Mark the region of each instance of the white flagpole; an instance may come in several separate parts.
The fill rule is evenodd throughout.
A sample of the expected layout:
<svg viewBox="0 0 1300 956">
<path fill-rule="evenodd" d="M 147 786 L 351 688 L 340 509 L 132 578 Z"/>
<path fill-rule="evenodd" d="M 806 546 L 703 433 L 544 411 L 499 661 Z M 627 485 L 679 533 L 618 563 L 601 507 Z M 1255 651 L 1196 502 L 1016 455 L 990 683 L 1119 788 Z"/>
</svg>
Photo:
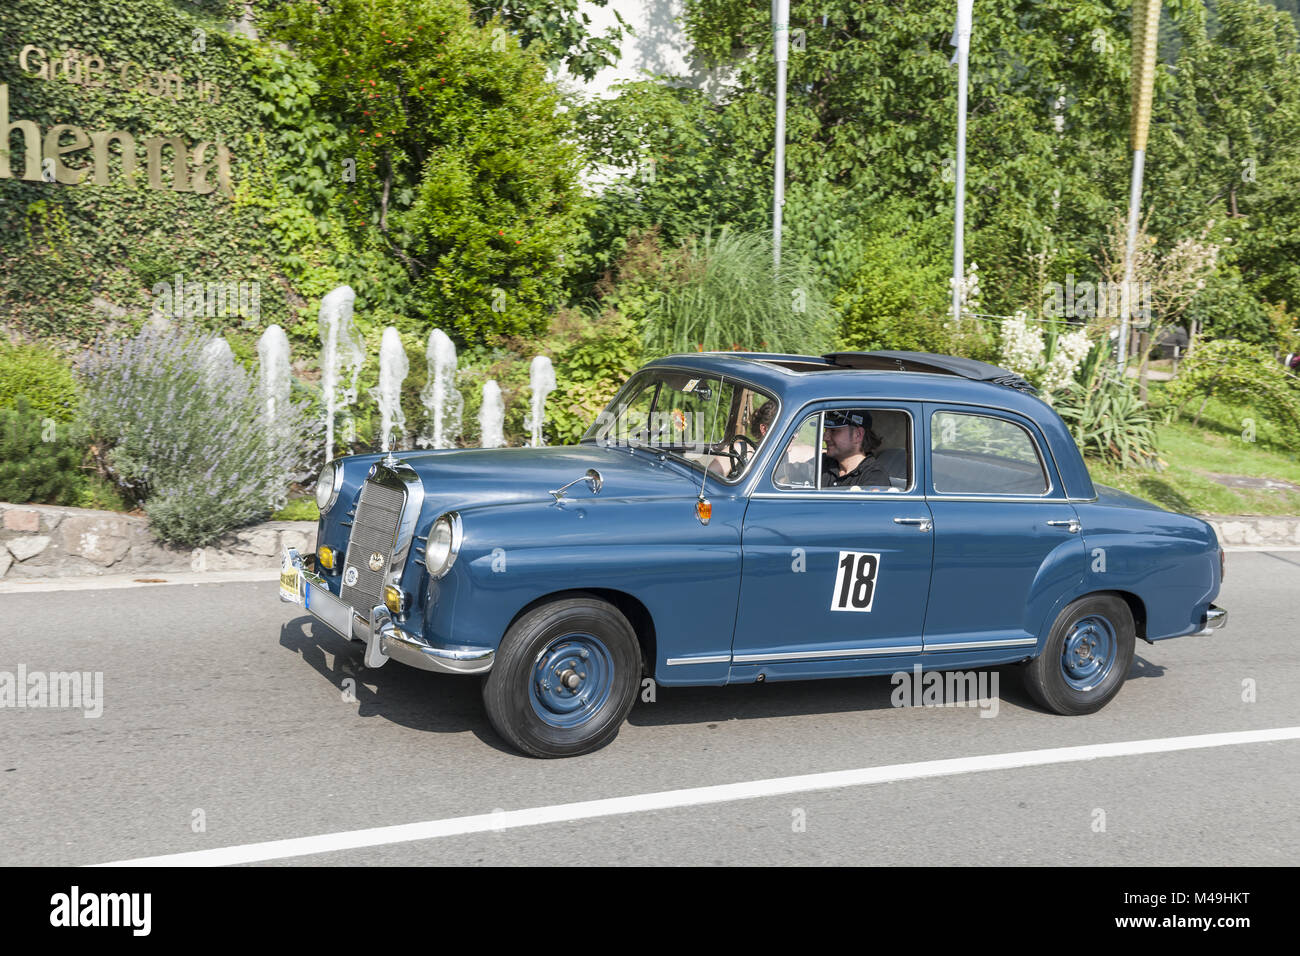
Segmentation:
<svg viewBox="0 0 1300 956">
<path fill-rule="evenodd" d="M 786 82 L 789 35 L 789 0 L 772 0 L 774 55 L 776 70 L 775 159 L 775 178 L 773 220 L 774 273 L 779 274 L 781 261 L 782 227 L 782 209 L 784 201 L 785 132 L 786 106 Z"/>
<path fill-rule="evenodd" d="M 954 58 L 958 65 L 957 145 L 956 149 L 954 241 L 952 309 L 954 322 L 960 322 L 964 283 L 964 223 L 966 127 L 969 45 L 972 26 L 973 0 L 958 0 L 957 22 L 951 43 L 958 48 Z"/>
</svg>

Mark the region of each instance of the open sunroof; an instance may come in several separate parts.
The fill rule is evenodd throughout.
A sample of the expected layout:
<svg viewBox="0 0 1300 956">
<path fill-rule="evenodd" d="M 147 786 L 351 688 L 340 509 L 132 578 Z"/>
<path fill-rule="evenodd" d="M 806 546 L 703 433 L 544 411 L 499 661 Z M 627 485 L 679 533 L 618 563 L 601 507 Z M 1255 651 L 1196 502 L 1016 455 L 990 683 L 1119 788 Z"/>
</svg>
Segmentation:
<svg viewBox="0 0 1300 956">
<path fill-rule="evenodd" d="M 833 366 L 842 368 L 942 373 L 955 375 L 973 380 L 990 382 L 1034 394 L 1038 390 L 1017 373 L 990 364 L 966 358 L 939 354 L 902 351 L 874 351 L 870 352 L 838 352 L 826 354 L 822 357 Z"/>
</svg>

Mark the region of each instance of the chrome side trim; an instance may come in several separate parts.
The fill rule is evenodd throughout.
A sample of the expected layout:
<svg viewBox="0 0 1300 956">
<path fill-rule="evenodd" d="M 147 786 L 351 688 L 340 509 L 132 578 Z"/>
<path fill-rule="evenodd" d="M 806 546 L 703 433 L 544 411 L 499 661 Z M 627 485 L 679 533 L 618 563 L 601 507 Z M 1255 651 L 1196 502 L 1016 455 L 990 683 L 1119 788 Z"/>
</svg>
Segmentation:
<svg viewBox="0 0 1300 956">
<path fill-rule="evenodd" d="M 1025 503 L 1060 504 L 1072 499 L 1064 499 L 1060 497 L 1045 498 L 1038 496 L 1013 496 L 969 495 L 965 496 L 932 494 L 926 496 L 926 501 L 954 501 L 971 502 L 980 501 L 1000 503 Z"/>
<path fill-rule="evenodd" d="M 732 659 L 730 655 L 714 655 L 712 656 L 706 656 L 683 658 L 670 658 L 666 659 L 666 665 L 671 666 L 697 664 L 730 663 Z"/>
<path fill-rule="evenodd" d="M 755 654 L 733 655 L 732 661 L 736 663 L 765 662 L 774 662 L 790 660 L 860 657 L 917 653 L 923 650 L 922 645 L 906 645 L 887 647 L 857 648 L 795 652 L 775 654 Z"/>
<path fill-rule="evenodd" d="M 926 646 L 926 653 L 930 652 L 959 649 L 1008 647 L 1009 646 L 1033 646 L 1037 644 L 1037 638 L 1025 638 L 1023 639 L 1007 639 L 992 641 L 970 641 L 950 643 L 941 643 Z"/>
<path fill-rule="evenodd" d="M 905 493 L 901 491 L 860 491 L 852 492 L 827 490 L 823 491 L 791 491 L 776 492 L 756 492 L 749 497 L 756 499 L 826 500 L 847 499 L 861 500 L 863 499 L 923 501 L 924 497 L 915 491 Z"/>
</svg>

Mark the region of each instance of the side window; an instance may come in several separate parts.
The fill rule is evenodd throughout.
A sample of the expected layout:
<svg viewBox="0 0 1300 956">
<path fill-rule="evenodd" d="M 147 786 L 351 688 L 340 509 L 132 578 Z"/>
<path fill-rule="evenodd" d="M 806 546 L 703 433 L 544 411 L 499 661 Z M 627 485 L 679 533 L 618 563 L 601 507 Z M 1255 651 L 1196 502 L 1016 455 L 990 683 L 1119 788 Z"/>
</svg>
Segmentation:
<svg viewBox="0 0 1300 956">
<path fill-rule="evenodd" d="M 905 410 L 862 408 L 858 409 L 834 409 L 805 418 L 790 441 L 778 456 L 772 479 L 778 488 L 841 491 L 904 492 L 912 488 L 912 418 Z"/>
<path fill-rule="evenodd" d="M 1004 419 L 983 415 L 936 410 L 931 419 L 932 474 L 935 491 L 944 494 L 1043 495 L 1048 489 L 1048 478 L 1034 440 L 1024 427 Z"/>
</svg>

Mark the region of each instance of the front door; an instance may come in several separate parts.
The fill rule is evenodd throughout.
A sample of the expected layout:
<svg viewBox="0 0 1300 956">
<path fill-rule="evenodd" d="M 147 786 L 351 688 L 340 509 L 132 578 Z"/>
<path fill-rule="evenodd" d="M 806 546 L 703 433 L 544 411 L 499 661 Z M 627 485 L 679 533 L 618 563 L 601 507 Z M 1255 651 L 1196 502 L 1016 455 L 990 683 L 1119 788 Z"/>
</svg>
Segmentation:
<svg viewBox="0 0 1300 956">
<path fill-rule="evenodd" d="M 920 405 L 905 403 L 838 403 L 815 407 L 795 421 L 772 462 L 751 493 L 743 524 L 741 592 L 732 652 L 732 680 L 754 679 L 760 673 L 778 677 L 858 672 L 920 653 L 932 562 L 931 515 L 923 494 L 922 459 L 917 454 Z M 861 469 L 870 485 L 833 484 L 823 476 L 834 473 L 823 429 L 829 413 L 831 423 L 849 420 L 864 426 L 848 433 L 871 448 L 873 469 Z M 834 414 L 854 410 L 854 417 Z"/>
</svg>

